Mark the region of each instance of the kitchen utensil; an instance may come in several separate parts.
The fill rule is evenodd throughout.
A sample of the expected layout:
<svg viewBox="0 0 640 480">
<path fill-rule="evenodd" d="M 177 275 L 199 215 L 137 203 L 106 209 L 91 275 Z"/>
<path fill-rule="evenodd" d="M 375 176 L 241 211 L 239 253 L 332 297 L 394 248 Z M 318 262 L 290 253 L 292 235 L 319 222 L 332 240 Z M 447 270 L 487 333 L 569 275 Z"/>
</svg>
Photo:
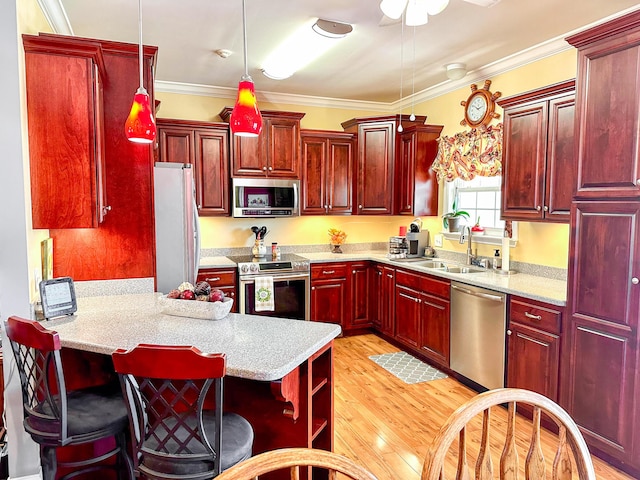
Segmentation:
<svg viewBox="0 0 640 480">
<path fill-rule="evenodd" d="M 267 228 L 266 226 L 262 226 L 260 229 L 260 238 L 264 240 L 268 232 Z"/>
<path fill-rule="evenodd" d="M 251 228 L 252 232 L 255 234 L 256 240 L 260 231 L 259 227 L 255 226 L 252 226 Z"/>
</svg>

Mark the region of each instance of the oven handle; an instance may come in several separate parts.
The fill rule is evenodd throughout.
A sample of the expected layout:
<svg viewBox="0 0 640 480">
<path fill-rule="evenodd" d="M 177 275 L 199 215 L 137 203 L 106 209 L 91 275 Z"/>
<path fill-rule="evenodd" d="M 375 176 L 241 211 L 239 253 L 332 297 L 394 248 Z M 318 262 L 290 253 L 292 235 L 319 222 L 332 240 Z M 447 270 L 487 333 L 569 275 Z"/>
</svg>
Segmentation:
<svg viewBox="0 0 640 480">
<path fill-rule="evenodd" d="M 307 273 L 303 273 L 299 274 L 294 274 L 288 275 L 290 274 L 280 275 L 272 275 L 274 282 L 279 281 L 300 280 L 309 279 L 310 275 Z M 240 283 L 245 284 L 249 283 L 253 283 L 256 277 L 254 276 L 252 277 L 240 277 Z M 270 276 L 268 275 L 261 275 L 264 276 Z"/>
</svg>

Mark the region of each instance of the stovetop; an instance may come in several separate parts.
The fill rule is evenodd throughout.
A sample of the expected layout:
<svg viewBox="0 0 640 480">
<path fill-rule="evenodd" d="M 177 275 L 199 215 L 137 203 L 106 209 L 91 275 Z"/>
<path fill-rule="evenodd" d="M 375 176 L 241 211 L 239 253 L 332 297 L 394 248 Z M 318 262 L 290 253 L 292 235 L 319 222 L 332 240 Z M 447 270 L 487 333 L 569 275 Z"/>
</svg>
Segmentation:
<svg viewBox="0 0 640 480">
<path fill-rule="evenodd" d="M 308 259 L 295 254 L 283 254 L 275 259 L 269 254 L 262 257 L 254 257 L 253 255 L 231 256 L 226 257 L 237 264 L 238 270 L 241 275 L 256 275 L 260 274 L 267 275 L 274 273 L 293 272 L 308 272 L 310 269 L 310 263 Z"/>
</svg>

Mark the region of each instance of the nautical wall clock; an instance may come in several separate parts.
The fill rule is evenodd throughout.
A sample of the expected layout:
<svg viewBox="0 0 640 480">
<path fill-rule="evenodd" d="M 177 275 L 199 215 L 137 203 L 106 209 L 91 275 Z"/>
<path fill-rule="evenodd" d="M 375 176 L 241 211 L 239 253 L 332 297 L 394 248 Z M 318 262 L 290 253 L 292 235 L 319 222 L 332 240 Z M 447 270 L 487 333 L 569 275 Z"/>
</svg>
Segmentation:
<svg viewBox="0 0 640 480">
<path fill-rule="evenodd" d="M 470 85 L 471 93 L 467 100 L 461 101 L 461 105 L 465 108 L 465 118 L 459 123 L 464 126 L 476 127 L 482 125 L 488 125 L 491 120 L 495 118 L 499 118 L 500 114 L 495 113 L 495 101 L 501 96 L 501 92 L 491 93 L 489 89 L 491 84 L 491 80 L 485 80 L 483 88 L 479 90 L 476 84 Z"/>
</svg>

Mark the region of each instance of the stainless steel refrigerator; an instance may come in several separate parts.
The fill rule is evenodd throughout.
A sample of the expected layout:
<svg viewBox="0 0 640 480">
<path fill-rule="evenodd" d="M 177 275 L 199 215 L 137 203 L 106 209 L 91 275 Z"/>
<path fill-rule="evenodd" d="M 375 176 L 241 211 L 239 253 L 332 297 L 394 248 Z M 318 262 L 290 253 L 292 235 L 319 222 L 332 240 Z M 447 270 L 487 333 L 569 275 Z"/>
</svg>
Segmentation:
<svg viewBox="0 0 640 480">
<path fill-rule="evenodd" d="M 200 235 L 198 213 L 196 204 L 194 176 L 191 165 L 165 162 L 156 162 L 154 169 L 154 195 L 155 217 L 156 251 L 156 277 L 157 281 L 156 290 L 165 293 L 177 288 L 181 283 L 187 281 L 195 284 L 200 256 Z"/>
</svg>

